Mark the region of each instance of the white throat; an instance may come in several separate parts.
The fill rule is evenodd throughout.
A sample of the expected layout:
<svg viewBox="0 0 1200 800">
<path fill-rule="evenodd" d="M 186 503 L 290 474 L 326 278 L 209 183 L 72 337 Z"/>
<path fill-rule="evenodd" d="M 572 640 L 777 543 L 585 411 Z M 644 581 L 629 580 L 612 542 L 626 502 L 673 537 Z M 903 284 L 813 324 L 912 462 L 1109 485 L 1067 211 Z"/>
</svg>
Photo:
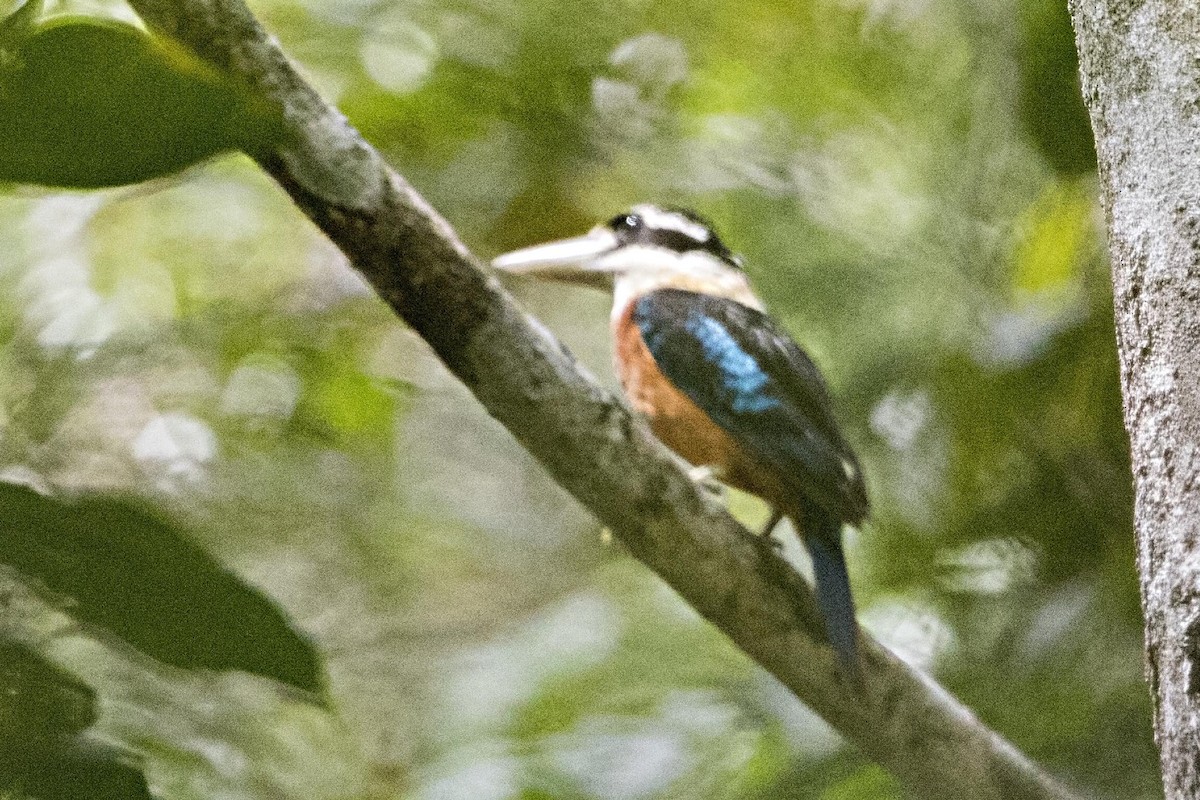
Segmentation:
<svg viewBox="0 0 1200 800">
<path fill-rule="evenodd" d="M 738 270 L 716 263 L 711 255 L 699 252 L 679 254 L 661 248 L 643 247 L 625 247 L 605 257 L 606 265 L 614 270 L 614 300 L 612 314 L 613 323 L 617 322 L 632 301 L 652 291 L 665 288 L 675 288 L 728 299 L 758 310 L 764 310 L 764 305 L 751 289 L 746 275 Z"/>
</svg>

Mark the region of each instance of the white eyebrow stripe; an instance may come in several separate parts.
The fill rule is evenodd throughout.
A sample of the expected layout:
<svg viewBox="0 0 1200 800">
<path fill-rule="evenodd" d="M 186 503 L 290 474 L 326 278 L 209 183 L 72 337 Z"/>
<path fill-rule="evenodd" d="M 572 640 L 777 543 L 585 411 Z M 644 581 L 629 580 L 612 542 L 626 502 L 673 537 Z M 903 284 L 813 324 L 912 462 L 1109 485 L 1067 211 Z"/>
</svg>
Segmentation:
<svg viewBox="0 0 1200 800">
<path fill-rule="evenodd" d="M 634 207 L 633 211 L 640 216 L 649 227 L 655 229 L 673 230 L 691 238 L 700 243 L 708 242 L 712 235 L 708 228 L 685 217 L 678 213 L 664 210 L 653 205 L 640 205 Z"/>
</svg>

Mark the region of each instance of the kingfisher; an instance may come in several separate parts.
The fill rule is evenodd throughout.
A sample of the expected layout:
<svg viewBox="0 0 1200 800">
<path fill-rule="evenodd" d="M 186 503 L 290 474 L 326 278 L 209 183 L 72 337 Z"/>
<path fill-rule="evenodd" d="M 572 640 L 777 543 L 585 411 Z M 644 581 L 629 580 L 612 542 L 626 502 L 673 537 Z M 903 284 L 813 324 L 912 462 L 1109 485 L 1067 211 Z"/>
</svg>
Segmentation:
<svg viewBox="0 0 1200 800">
<path fill-rule="evenodd" d="M 801 536 L 813 563 L 816 595 L 828 639 L 844 672 L 859 676 L 855 612 L 842 544 L 843 527 L 860 525 L 868 514 L 868 501 L 861 466 L 834 419 L 829 389 L 811 358 L 765 311 L 763 301 L 753 292 L 739 256 L 731 252 L 704 219 L 690 210 L 641 204 L 580 236 L 525 248 L 495 258 L 493 267 L 508 272 L 607 289 L 615 295 L 611 316 L 615 369 L 630 406 L 645 417 L 653 434 L 702 474 L 763 499 L 773 511 L 762 536 L 768 538 L 781 519 L 788 518 Z"/>
</svg>

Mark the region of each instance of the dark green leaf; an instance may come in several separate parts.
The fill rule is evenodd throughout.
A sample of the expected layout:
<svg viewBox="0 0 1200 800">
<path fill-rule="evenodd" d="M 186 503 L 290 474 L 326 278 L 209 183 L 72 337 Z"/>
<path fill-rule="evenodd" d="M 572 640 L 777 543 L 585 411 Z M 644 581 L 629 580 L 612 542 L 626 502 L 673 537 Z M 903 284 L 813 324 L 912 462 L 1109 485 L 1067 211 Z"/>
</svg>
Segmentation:
<svg viewBox="0 0 1200 800">
<path fill-rule="evenodd" d="M 32 650 L 25 643 L 0 637 L 0 753 L 8 754 L 55 738 L 74 735 L 95 722 L 95 692 Z"/>
<path fill-rule="evenodd" d="M 1022 23 L 1021 118 L 1028 132 L 1047 161 L 1058 171 L 1069 174 L 1089 173 L 1095 169 L 1096 157 L 1090 119 L 1083 103 L 1074 33 L 1066 4 L 1048 0 L 1024 0 L 1021 7 Z"/>
<path fill-rule="evenodd" d="M 239 149 L 255 152 L 273 140 L 278 132 L 277 118 L 264 103 L 171 41 L 154 39 L 133 26 L 98 19 L 57 17 L 39 26 L 15 48 L 12 63 L 0 75 L 0 180 L 82 188 L 127 184 L 168 174 L 224 151 Z"/>
<path fill-rule="evenodd" d="M 0 484 L 0 560 L 54 592 L 71 598 L 70 612 L 79 620 L 113 634 L 147 654 L 169 664 L 187 668 L 236 669 L 262 675 L 314 694 L 322 689 L 321 664 L 311 643 L 292 628 L 283 613 L 259 592 L 231 574 L 181 532 L 126 500 L 94 498 L 70 504 L 17 485 Z"/>
<path fill-rule="evenodd" d="M 0 23 L 0 70 L 8 68 L 15 58 L 15 52 L 26 39 L 32 34 L 35 24 L 40 17 L 44 6 L 44 0 L 28 0 Z"/>
<path fill-rule="evenodd" d="M 20 642 L 0 637 L 0 792 L 36 800 L 82 800 L 86 798 L 141 799 L 150 797 L 144 777 L 121 750 L 81 739 L 76 735 L 96 720 L 95 692 Z"/>
<path fill-rule="evenodd" d="M 90 742 L 66 742 L 59 746 L 35 753 L 24 753 L 0 766 L 0 787 L 18 797 L 41 800 L 149 800 L 151 796 L 141 769 L 131 764 L 120 750 Z"/>
</svg>

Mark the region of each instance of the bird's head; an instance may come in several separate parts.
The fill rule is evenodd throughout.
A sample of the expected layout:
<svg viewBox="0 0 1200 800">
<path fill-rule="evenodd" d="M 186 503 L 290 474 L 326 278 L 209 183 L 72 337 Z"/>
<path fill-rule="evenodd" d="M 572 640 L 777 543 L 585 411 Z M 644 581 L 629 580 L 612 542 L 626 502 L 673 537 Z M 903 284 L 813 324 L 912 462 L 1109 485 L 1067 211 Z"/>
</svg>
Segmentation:
<svg viewBox="0 0 1200 800">
<path fill-rule="evenodd" d="M 760 305 L 751 292 L 739 258 L 728 249 L 705 220 L 691 211 L 641 204 L 594 228 L 585 235 L 529 247 L 499 256 L 492 263 L 495 268 L 512 273 L 606 289 L 615 289 L 618 298 L 636 296 L 655 289 L 671 287 L 724 296 L 754 306 Z"/>
</svg>

